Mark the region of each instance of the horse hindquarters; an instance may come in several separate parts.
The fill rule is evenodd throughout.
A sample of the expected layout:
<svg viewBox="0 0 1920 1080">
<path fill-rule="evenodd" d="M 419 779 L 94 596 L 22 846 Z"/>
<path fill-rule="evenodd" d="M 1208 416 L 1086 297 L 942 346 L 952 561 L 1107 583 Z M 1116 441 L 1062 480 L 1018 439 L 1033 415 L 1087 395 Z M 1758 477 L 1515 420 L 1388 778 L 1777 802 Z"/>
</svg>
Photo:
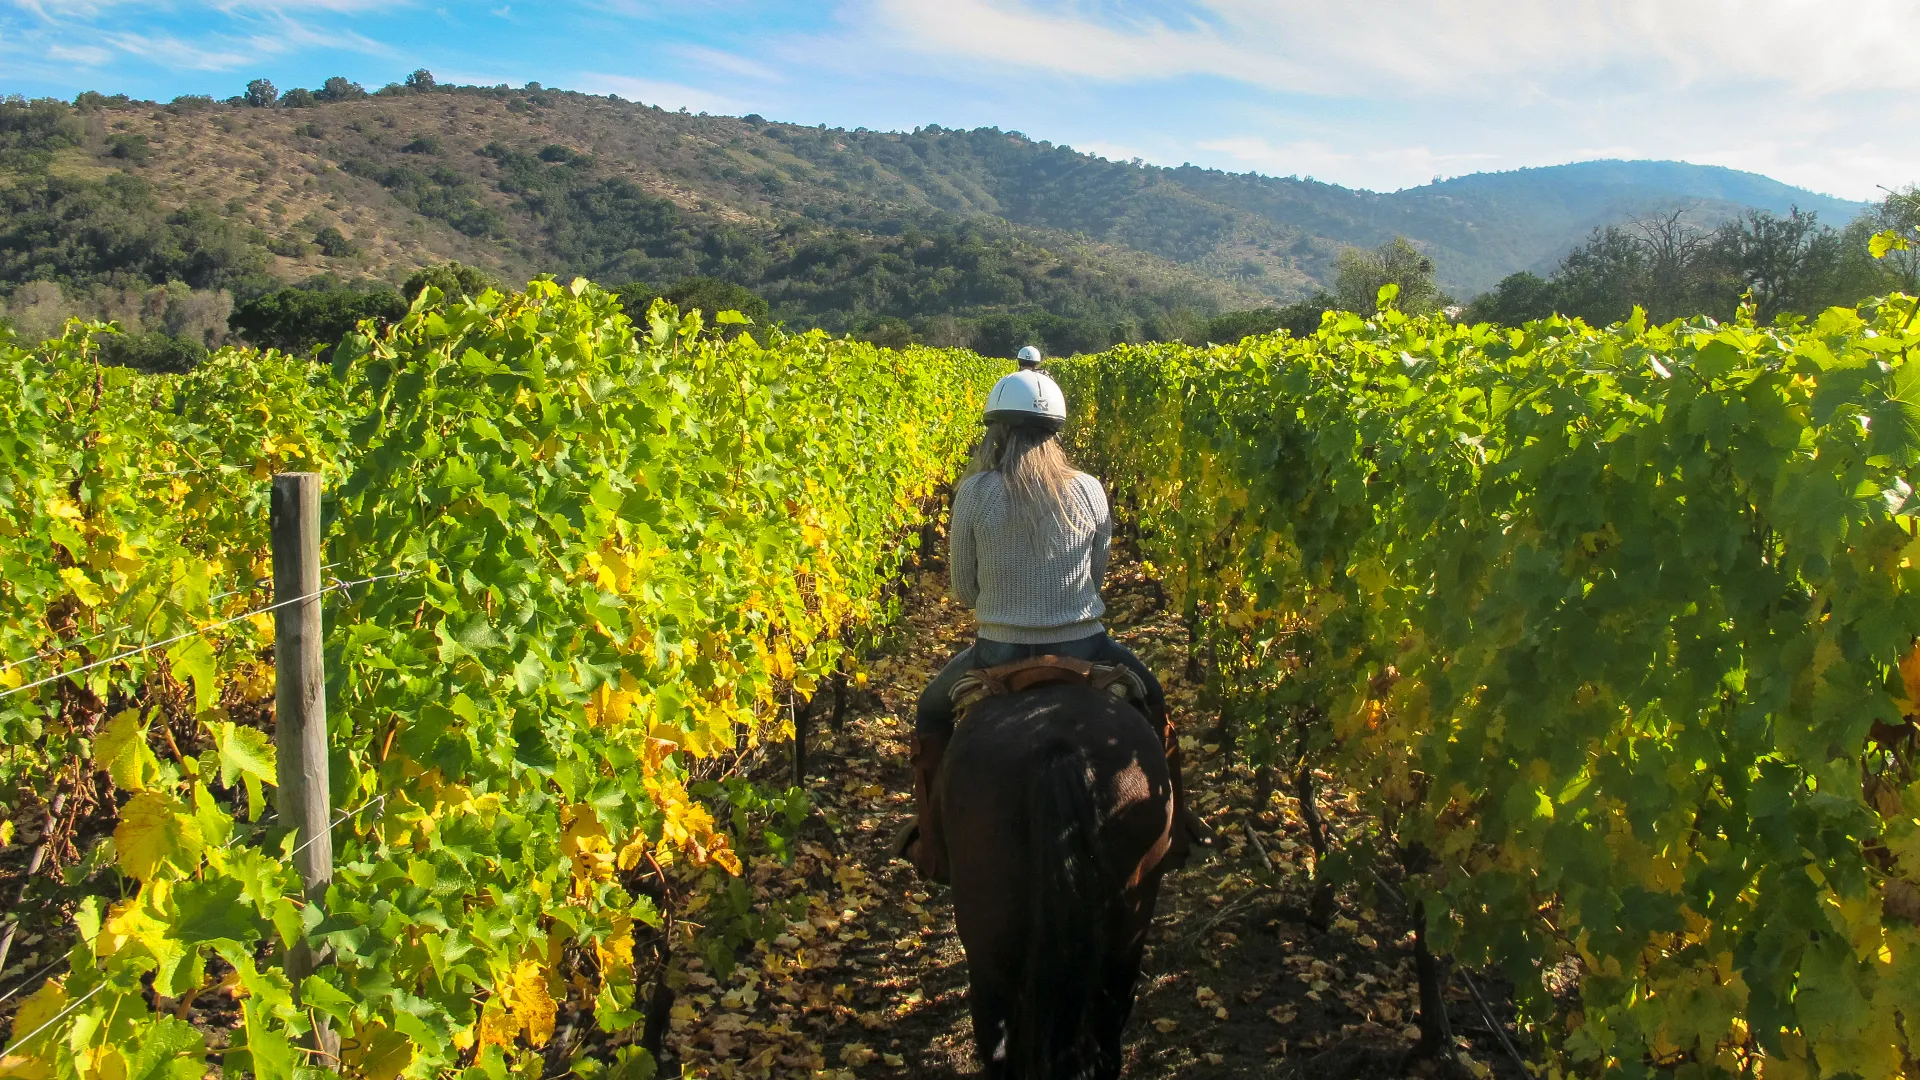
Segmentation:
<svg viewBox="0 0 1920 1080">
<path fill-rule="evenodd" d="M 1125 1003 L 1114 999 L 1113 944 L 1117 932 L 1123 933 L 1119 883 L 1106 858 L 1087 758 L 1078 747 L 1063 743 L 1048 747 L 1042 766 L 1035 771 L 1029 804 L 1031 877 L 1028 949 L 1018 1014 L 1010 1025 L 1009 1055 L 1026 1078 L 1105 1080 L 1119 1075 L 1119 1031 L 1125 1017 Z"/>
<path fill-rule="evenodd" d="M 1110 696 L 1082 687 L 1057 687 L 981 703 L 955 733 L 934 796 L 944 807 L 956 922 L 967 957 L 975 1040 L 986 1075 L 994 1080 L 1113 1080 L 1120 1074 L 1121 1042 L 1168 838 L 1170 797 L 1161 741 L 1143 717 Z"/>
</svg>

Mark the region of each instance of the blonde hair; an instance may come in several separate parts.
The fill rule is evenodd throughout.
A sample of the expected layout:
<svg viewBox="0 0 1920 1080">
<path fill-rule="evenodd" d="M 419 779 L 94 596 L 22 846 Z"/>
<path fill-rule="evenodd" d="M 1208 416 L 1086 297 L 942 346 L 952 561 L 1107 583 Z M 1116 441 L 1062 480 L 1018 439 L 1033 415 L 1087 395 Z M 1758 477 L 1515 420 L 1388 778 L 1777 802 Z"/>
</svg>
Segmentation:
<svg viewBox="0 0 1920 1080">
<path fill-rule="evenodd" d="M 974 450 L 967 476 L 998 471 L 1007 487 L 1010 519 L 1031 538 L 1045 536 L 1050 523 L 1062 519 L 1077 529 L 1091 529 L 1094 525 L 1086 508 L 1070 489 L 1079 474 L 1067 458 L 1053 433 L 1035 425 L 994 422 Z"/>
</svg>

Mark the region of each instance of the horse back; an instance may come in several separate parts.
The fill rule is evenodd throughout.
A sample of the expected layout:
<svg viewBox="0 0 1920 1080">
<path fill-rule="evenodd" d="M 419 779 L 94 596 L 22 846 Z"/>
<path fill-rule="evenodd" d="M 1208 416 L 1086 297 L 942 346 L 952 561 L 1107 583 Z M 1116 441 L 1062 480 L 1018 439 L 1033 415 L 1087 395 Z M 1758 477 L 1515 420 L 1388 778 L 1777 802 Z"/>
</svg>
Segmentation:
<svg viewBox="0 0 1920 1080">
<path fill-rule="evenodd" d="M 1171 828 L 1172 799 L 1163 746 L 1147 718 L 1109 694 L 1067 684 L 983 701 L 960 723 L 948 748 L 933 796 L 941 805 L 958 931 L 967 954 L 976 1038 L 987 1076 L 995 1080 L 1111 1080 L 1120 1073 L 1120 1033 L 1128 1014 Z"/>
<path fill-rule="evenodd" d="M 958 889 L 962 877 L 999 877 L 983 860 L 1024 876 L 1031 856 L 1020 839 L 1027 837 L 1035 775 L 1053 751 L 1075 751 L 1084 757 L 1104 847 L 1112 869 L 1125 885 L 1137 884 L 1164 853 L 1171 824 L 1171 786 L 1158 732 L 1140 712 L 1111 695 L 1076 685 L 1062 685 L 980 701 L 958 726 L 946 754 L 935 798 L 941 799 L 948 848 Z"/>
</svg>

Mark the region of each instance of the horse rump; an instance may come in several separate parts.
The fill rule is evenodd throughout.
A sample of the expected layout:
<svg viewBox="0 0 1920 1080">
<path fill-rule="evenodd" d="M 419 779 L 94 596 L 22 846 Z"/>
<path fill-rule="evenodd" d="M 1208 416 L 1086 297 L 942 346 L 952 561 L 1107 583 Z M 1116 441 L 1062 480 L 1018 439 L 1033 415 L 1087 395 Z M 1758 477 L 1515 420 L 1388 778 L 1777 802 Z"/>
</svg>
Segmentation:
<svg viewBox="0 0 1920 1080">
<path fill-rule="evenodd" d="M 1090 1080 L 1118 1075 L 1117 1047 L 1103 1046 L 1101 1019 L 1112 1007 L 1107 977 L 1109 945 L 1119 913 L 1120 886 L 1105 854 L 1088 759 L 1079 747 L 1063 742 L 1047 747 L 1041 767 L 1034 772 L 1030 803 L 1032 876 L 1028 955 L 1018 1013 L 1009 1025 L 1008 1057 L 1021 1066 L 1018 1075 L 1037 1080 Z"/>
</svg>

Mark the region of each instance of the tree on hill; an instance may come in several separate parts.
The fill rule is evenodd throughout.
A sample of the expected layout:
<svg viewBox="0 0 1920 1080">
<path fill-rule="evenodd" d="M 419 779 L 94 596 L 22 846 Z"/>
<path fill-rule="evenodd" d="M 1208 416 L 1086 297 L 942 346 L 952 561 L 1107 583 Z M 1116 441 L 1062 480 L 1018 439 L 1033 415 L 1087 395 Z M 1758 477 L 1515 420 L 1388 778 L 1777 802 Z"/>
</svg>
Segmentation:
<svg viewBox="0 0 1920 1080">
<path fill-rule="evenodd" d="M 335 102 L 357 100 L 367 96 L 365 89 L 359 84 L 338 75 L 327 79 L 315 96 L 322 102 Z"/>
<path fill-rule="evenodd" d="M 228 321 L 231 328 L 253 346 L 297 354 L 307 353 L 317 345 L 330 348 L 367 318 L 386 323 L 398 320 L 406 314 L 409 306 L 399 293 L 385 286 L 359 287 L 325 286 L 316 288 L 289 287 L 257 297 L 236 309 Z"/>
<path fill-rule="evenodd" d="M 1596 229 L 1585 244 L 1568 253 L 1547 279 L 1530 273 L 1513 274 L 1468 306 L 1466 319 L 1515 326 L 1556 313 L 1604 326 L 1624 319 L 1638 306 L 1656 323 L 1701 313 L 1725 320 L 1749 297 L 1763 322 L 1784 314 L 1813 315 L 1830 306 L 1852 304 L 1868 296 L 1917 286 L 1915 261 L 1874 260 L 1868 252 L 1868 239 L 1886 222 L 1897 226 L 1904 211 L 1901 193 L 1893 193 L 1842 231 L 1820 224 L 1814 214 L 1795 209 L 1783 216 L 1755 210 L 1710 230 L 1686 220 L 1684 209 Z"/>
<path fill-rule="evenodd" d="M 1223 313 L 1208 321 L 1204 335 L 1206 343 L 1229 344 L 1250 336 L 1272 333 L 1283 325 L 1282 311 L 1276 307 L 1263 308 Z"/>
<path fill-rule="evenodd" d="M 424 68 L 419 68 L 408 75 L 405 81 L 405 86 L 410 89 L 418 91 L 430 91 L 436 88 L 436 80 L 430 71 Z"/>
<path fill-rule="evenodd" d="M 1854 251 L 1869 243 L 1873 235 L 1890 231 L 1907 242 L 1907 247 L 1888 250 L 1878 262 L 1894 290 L 1911 295 L 1920 294 L 1920 185 L 1909 185 L 1904 188 L 1889 191 L 1885 199 L 1871 207 L 1847 227 L 1847 243 Z"/>
<path fill-rule="evenodd" d="M 242 96 L 246 105 L 257 108 L 270 107 L 279 100 L 279 92 L 272 82 L 264 78 L 256 78 L 248 83 Z"/>
<path fill-rule="evenodd" d="M 107 364 L 126 367 L 149 373 L 178 374 L 190 371 L 207 357 L 208 351 L 203 345 L 189 339 L 157 331 L 134 334 L 109 334 L 99 338 L 101 360 Z"/>
<path fill-rule="evenodd" d="M 1336 297 L 1341 308 L 1370 317 L 1377 313 L 1377 294 L 1387 284 L 1397 285 L 1400 291 L 1394 305 L 1400 310 L 1412 314 L 1423 314 L 1436 310 L 1448 301 L 1435 282 L 1433 260 L 1414 247 L 1406 238 L 1399 236 L 1371 251 L 1351 247 L 1341 252 L 1337 262 Z"/>
<path fill-rule="evenodd" d="M 476 297 L 490 289 L 499 291 L 502 286 L 498 279 L 482 270 L 456 261 L 452 261 L 416 271 L 406 279 L 401 290 L 410 303 L 423 289 L 430 285 L 440 290 L 446 298 Z"/>
<path fill-rule="evenodd" d="M 1484 322 L 1504 326 L 1516 326 L 1552 314 L 1556 305 L 1556 284 L 1530 271 L 1520 271 L 1506 277 L 1493 289 L 1481 294 L 1467 306 L 1463 318 L 1469 322 Z"/>
<path fill-rule="evenodd" d="M 683 313 L 700 309 L 710 326 L 717 312 L 729 310 L 738 311 L 752 320 L 755 325 L 766 326 L 772 320 L 768 302 L 741 284 L 708 276 L 689 276 L 675 282 L 661 291 L 643 282 L 630 283 L 616 291 L 630 319 L 642 320 L 655 298 L 666 299 Z"/>
<path fill-rule="evenodd" d="M 1332 294 L 1320 291 L 1306 299 L 1282 306 L 1223 313 L 1207 321 L 1203 334 L 1188 339 L 1193 344 L 1232 344 L 1247 337 L 1285 330 L 1294 337 L 1307 337 L 1318 330 L 1325 311 L 1341 309 L 1341 301 Z"/>
</svg>

